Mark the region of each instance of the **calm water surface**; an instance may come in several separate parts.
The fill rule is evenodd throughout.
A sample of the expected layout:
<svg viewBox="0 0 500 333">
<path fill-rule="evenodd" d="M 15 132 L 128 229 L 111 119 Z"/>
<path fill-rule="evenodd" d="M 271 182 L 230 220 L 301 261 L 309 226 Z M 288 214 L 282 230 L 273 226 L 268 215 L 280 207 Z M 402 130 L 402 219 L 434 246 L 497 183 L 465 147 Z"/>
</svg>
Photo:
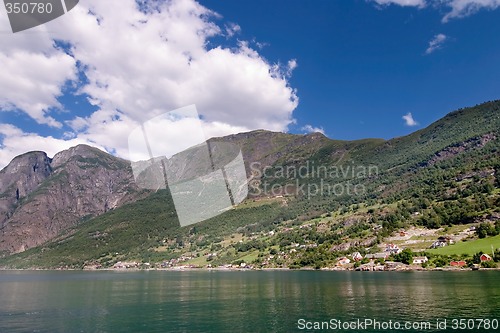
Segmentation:
<svg viewBox="0 0 500 333">
<path fill-rule="evenodd" d="M 382 272 L 378 273 L 350 272 L 275 271 L 267 272 L 224 272 L 194 271 L 188 272 L 146 271 L 142 272 L 24 271 L 1 271 L 0 276 L 0 332 L 249 332 L 306 332 L 299 329 L 299 319 L 309 322 L 336 320 L 349 321 L 368 318 L 383 321 L 413 322 L 424 321 L 435 323 L 437 319 L 448 319 L 448 331 L 454 332 L 449 321 L 453 319 L 500 319 L 500 272 Z M 417 331 L 444 331 L 434 329 Z"/>
</svg>

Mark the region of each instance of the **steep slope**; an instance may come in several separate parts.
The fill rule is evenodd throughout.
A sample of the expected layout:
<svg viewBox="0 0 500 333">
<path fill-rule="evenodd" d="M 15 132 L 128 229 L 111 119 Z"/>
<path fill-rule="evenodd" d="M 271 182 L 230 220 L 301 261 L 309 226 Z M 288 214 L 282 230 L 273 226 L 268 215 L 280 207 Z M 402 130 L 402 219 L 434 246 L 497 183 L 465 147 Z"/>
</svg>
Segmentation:
<svg viewBox="0 0 500 333">
<path fill-rule="evenodd" d="M 116 158 L 97 149 L 84 145 L 80 145 L 57 154 L 50 160 L 45 153 L 35 152 L 26 154 L 16 158 L 0 173 L 0 181 L 3 201 L 2 208 L 3 217 L 0 238 L 0 250 L 9 253 L 22 251 L 45 242 L 56 236 L 62 231 L 92 217 L 97 216 L 131 201 L 135 201 L 140 195 L 134 183 L 129 163 L 124 160 Z"/>
<path fill-rule="evenodd" d="M 14 212 L 21 198 L 25 197 L 33 191 L 47 178 L 52 174 L 51 161 L 44 152 L 31 152 L 19 156 L 13 159 L 9 165 L 0 171 L 0 228 L 3 228 Z"/>
<path fill-rule="evenodd" d="M 268 166 L 278 165 L 299 164 L 309 160 L 313 160 L 318 163 L 336 164 L 341 163 L 346 163 L 356 156 L 365 154 L 369 151 L 383 144 L 386 141 L 382 139 L 366 139 L 350 141 L 334 140 L 328 138 L 320 133 L 313 133 L 305 135 L 296 135 L 259 130 L 251 132 L 232 135 L 221 138 L 213 138 L 208 142 L 225 142 L 235 144 L 241 148 L 248 171 L 250 163 L 258 162 L 258 166 L 262 169 Z"/>
<path fill-rule="evenodd" d="M 437 153 L 447 147 L 465 142 L 470 139 L 491 133 L 498 133 L 500 128 L 500 101 L 492 101 L 472 107 L 462 109 L 449 113 L 443 118 L 435 122 L 423 129 L 415 132 L 407 136 L 392 139 L 381 145 L 370 154 L 363 156 L 359 156 L 365 161 L 376 161 L 385 169 L 396 167 L 403 169 L 428 161 Z"/>
</svg>

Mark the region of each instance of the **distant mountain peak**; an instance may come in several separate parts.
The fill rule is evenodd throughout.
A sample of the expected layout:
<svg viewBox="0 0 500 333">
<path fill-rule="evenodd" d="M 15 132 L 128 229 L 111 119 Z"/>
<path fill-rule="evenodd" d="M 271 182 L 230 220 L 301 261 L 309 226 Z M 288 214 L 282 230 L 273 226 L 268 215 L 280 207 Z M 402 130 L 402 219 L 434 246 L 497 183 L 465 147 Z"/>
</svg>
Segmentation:
<svg viewBox="0 0 500 333">
<path fill-rule="evenodd" d="M 1 172 L 10 173 L 14 173 L 19 172 L 19 169 L 28 167 L 29 168 L 33 167 L 37 170 L 37 165 L 45 164 L 46 163 L 50 163 L 51 160 L 44 151 L 31 151 L 15 157 Z M 0 188 L 1 191 L 1 185 Z"/>
</svg>

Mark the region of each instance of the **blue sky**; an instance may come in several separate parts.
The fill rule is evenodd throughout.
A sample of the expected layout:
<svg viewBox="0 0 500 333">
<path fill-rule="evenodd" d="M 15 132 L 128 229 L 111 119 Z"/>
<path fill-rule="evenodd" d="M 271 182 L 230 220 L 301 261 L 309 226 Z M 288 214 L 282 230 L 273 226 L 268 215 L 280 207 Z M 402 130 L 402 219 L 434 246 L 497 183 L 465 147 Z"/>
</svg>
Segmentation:
<svg viewBox="0 0 500 333">
<path fill-rule="evenodd" d="M 201 3 L 221 13 L 225 18 L 242 25 L 241 38 L 268 44 L 260 52 L 274 61 L 296 58 L 298 66 L 290 80 L 291 85 L 297 89 L 300 102 L 294 113 L 298 125 L 291 127 L 292 132 L 299 132 L 304 123 L 323 128 L 329 137 L 341 139 L 356 139 L 368 137 L 390 138 L 407 134 L 440 118 L 450 111 L 486 101 L 500 98 L 500 10 L 482 10 L 463 18 L 452 19 L 446 23 L 441 22 L 449 8 L 387 6 L 377 7 L 365 0 L 341 1 L 317 0 L 313 1 L 291 0 L 222 1 L 202 0 Z M 428 54 L 429 42 L 440 33 L 446 37 L 441 47 Z M 410 112 L 420 125 L 413 127 L 406 126 L 402 116 Z"/>
<path fill-rule="evenodd" d="M 64 16 L 42 26 L 12 35 L 5 12 L 0 13 L 0 168 L 14 156 L 29 150 L 45 150 L 50 155 L 80 143 L 90 144 L 125 158 L 129 157 L 127 138 L 131 131 L 145 121 L 161 113 L 192 104 L 197 106 L 207 136 L 218 136 L 261 128 L 301 134 L 319 129 L 331 138 L 348 140 L 372 137 L 387 139 L 407 134 L 424 127 L 453 110 L 500 98 L 499 86 L 500 76 L 500 0 L 263 0 L 241 1 L 202 0 L 142 1 L 140 6 L 133 0 L 81 0 L 78 6 Z M 177 124 L 165 131 L 165 141 L 174 148 L 179 137 L 190 130 Z"/>
</svg>

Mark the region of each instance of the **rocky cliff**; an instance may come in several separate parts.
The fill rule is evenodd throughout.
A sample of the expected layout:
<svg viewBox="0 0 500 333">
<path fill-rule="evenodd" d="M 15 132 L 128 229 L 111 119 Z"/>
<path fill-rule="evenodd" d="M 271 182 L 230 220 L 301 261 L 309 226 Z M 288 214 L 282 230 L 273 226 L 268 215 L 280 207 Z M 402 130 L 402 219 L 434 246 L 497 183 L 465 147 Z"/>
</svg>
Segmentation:
<svg viewBox="0 0 500 333">
<path fill-rule="evenodd" d="M 30 152 L 17 157 L 7 166 L 0 173 L 0 251 L 7 253 L 20 252 L 43 243 L 53 238 L 65 230 L 86 220 L 133 201 L 147 194 L 138 190 L 134 182 L 129 162 L 112 156 L 90 146 L 80 145 L 56 154 L 51 160 L 44 152 Z"/>
</svg>

